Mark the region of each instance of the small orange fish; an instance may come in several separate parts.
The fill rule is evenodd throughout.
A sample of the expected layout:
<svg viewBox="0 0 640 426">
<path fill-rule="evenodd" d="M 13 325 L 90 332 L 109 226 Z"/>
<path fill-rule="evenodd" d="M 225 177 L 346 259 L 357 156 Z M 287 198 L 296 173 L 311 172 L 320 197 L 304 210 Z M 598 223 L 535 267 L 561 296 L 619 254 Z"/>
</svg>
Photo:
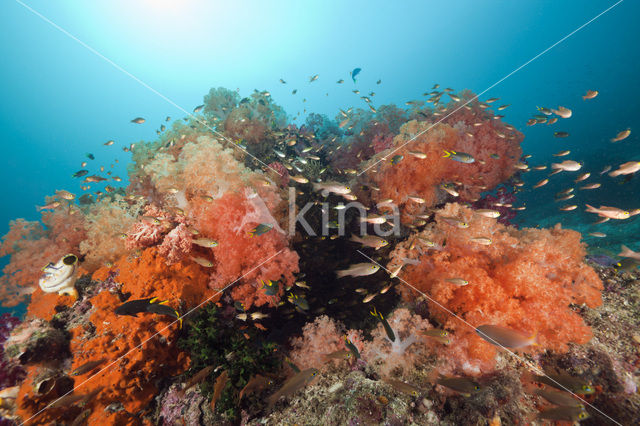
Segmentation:
<svg viewBox="0 0 640 426">
<path fill-rule="evenodd" d="M 481 325 L 476 328 L 476 333 L 486 341 L 494 345 L 507 348 L 518 349 L 533 345 L 537 345 L 536 341 L 537 333 L 534 333 L 532 336 L 528 336 L 518 331 L 509 328 L 496 325 Z"/>
</svg>

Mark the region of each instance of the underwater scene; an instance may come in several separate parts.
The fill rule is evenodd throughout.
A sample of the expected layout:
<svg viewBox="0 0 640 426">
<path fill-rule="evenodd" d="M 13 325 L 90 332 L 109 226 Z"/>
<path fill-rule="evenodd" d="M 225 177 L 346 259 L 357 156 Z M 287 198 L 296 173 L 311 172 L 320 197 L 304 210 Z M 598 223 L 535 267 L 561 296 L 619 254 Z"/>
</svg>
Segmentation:
<svg viewBox="0 0 640 426">
<path fill-rule="evenodd" d="M 366 1 L 340 2 L 160 0 L 61 1 L 7 0 L 0 5 L 2 95 L 0 106 L 2 200 L 0 222 L 0 426 L 9 425 L 491 425 L 640 425 L 640 192 L 640 4 L 631 0 L 541 1 Z"/>
</svg>

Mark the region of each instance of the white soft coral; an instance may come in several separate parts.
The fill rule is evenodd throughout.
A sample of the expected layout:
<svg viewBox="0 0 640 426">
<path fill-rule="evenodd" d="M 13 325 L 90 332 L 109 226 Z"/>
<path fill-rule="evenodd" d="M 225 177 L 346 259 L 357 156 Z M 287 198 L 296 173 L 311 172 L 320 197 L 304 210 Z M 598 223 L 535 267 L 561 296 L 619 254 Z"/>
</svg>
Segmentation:
<svg viewBox="0 0 640 426">
<path fill-rule="evenodd" d="M 395 334 L 395 342 L 389 339 L 381 323 L 372 331 L 373 341 L 366 344 L 363 356 L 368 362 L 378 365 L 383 375 L 389 375 L 394 369 L 399 368 L 403 372 L 413 368 L 420 357 L 427 354 L 427 346 L 431 344 L 424 337 L 420 336 L 420 332 L 432 328 L 428 321 L 417 315 L 412 314 L 408 309 L 399 308 L 387 320 Z"/>
</svg>

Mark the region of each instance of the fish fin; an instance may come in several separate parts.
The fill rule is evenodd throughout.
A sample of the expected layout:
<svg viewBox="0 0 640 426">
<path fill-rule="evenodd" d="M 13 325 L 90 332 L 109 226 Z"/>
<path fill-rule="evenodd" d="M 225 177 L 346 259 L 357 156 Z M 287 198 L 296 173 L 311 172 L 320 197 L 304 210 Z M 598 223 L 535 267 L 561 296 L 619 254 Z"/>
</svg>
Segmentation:
<svg viewBox="0 0 640 426">
<path fill-rule="evenodd" d="M 444 153 L 443 158 L 447 158 L 451 156 L 451 153 L 445 150 L 444 149 Z"/>
<path fill-rule="evenodd" d="M 540 346 L 540 344 L 538 342 L 538 330 L 536 329 L 530 339 L 531 343 L 531 346 Z"/>
<path fill-rule="evenodd" d="M 632 257 L 629 255 L 633 255 L 634 253 L 631 249 L 624 245 L 621 245 L 621 251 L 618 255 L 618 256 L 623 257 Z"/>
<path fill-rule="evenodd" d="M 151 304 L 157 303 L 156 302 L 157 299 L 158 301 L 158 297 L 154 297 L 150 299 L 148 303 Z"/>
</svg>

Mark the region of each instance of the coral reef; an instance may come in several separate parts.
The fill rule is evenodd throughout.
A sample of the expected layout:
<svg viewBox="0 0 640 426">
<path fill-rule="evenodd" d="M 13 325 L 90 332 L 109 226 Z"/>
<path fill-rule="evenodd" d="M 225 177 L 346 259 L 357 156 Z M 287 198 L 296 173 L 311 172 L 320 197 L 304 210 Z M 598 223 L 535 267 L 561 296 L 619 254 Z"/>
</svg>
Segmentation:
<svg viewBox="0 0 640 426">
<path fill-rule="evenodd" d="M 291 361 L 302 370 L 309 368 L 316 368 L 320 369 L 329 367 L 331 363 L 327 363 L 325 356 L 337 351 L 346 349 L 345 342 L 345 335 L 353 343 L 360 352 L 364 349 L 363 342 L 363 338 L 360 332 L 356 330 L 347 330 L 339 323 L 325 315 L 322 315 L 304 326 L 302 336 L 293 338 L 291 342 L 291 350 L 289 354 Z"/>
<path fill-rule="evenodd" d="M 19 319 L 7 313 L 0 315 L 0 390 L 13 386 L 14 386 L 24 379 L 24 372 L 18 363 L 9 359 L 5 359 L 4 354 L 4 345 L 13 329 L 17 327 L 20 323 Z"/>
<path fill-rule="evenodd" d="M 86 238 L 79 244 L 79 253 L 84 256 L 82 264 L 83 269 L 92 272 L 102 266 L 115 261 L 128 252 L 123 242 L 123 236 L 133 225 L 140 212 L 141 204 L 139 200 L 125 199 L 121 196 L 116 194 L 113 198 L 105 198 L 88 206 L 85 219 Z"/>
<path fill-rule="evenodd" d="M 287 125 L 286 115 L 266 91 L 256 91 L 244 98 L 232 90 L 212 89 L 192 116 L 160 127 L 157 140 L 130 144 L 125 150 L 133 155 L 128 187 L 95 192 L 96 198 L 59 191 L 42 210 L 42 222 L 14 221 L 0 246 L 0 255 L 11 255 L 0 282 L 5 306 L 29 299 L 23 323 L 4 315 L 0 339 L 4 353 L 2 386 L 12 391 L 0 411 L 10 419 L 48 424 L 350 424 L 533 424 L 536 413 L 549 405 L 534 393 L 539 386 L 526 371 L 532 367 L 561 372 L 593 385 L 595 393 L 584 397 L 594 425 L 603 420 L 599 410 L 624 424 L 638 424 L 638 316 L 637 269 L 624 272 L 610 267 L 615 260 L 598 257 L 596 269 L 584 262 L 586 250 L 578 232 L 562 229 L 518 229 L 511 224 L 524 161 L 520 144 L 524 136 L 467 92 L 432 91 L 426 101 L 409 101 L 406 108 L 372 104 L 370 97 L 361 96 L 370 108 L 341 110 L 335 120 L 311 113 L 303 126 Z M 392 199 L 403 217 L 380 248 L 364 243 L 358 214 L 344 210 L 345 199 L 359 201 L 374 214 L 377 202 Z M 473 329 L 481 325 L 498 325 L 535 338 L 535 346 L 517 349 L 517 357 L 484 341 Z M 366 261 L 387 265 L 369 275 L 337 277 L 336 272 Z M 289 204 L 304 213 L 314 231 L 328 224 L 328 235 L 312 235 L 299 223 L 290 223 Z M 313 187 L 330 181 L 354 189 L 347 194 L 324 194 Z M 440 374 L 471 386 L 474 391 L 444 386 Z"/>
<path fill-rule="evenodd" d="M 42 211 L 42 222 L 31 222 L 20 219 L 10 222 L 10 231 L 4 236 L 0 245 L 0 256 L 11 256 L 10 261 L 3 270 L 3 274 L 0 278 L 0 292 L 3 306 L 14 306 L 24 301 L 26 297 L 34 291 L 42 273 L 41 269 L 51 261 L 56 261 L 68 253 L 77 253 L 79 245 L 85 238 L 84 216 L 74 206 L 51 211 Z"/>
<path fill-rule="evenodd" d="M 264 339 L 264 333 L 257 331 L 255 327 L 238 326 L 238 322 L 233 322 L 233 311 L 219 311 L 215 304 L 208 304 L 197 313 L 189 323 L 186 334 L 180 341 L 180 347 L 191 354 L 191 372 L 195 373 L 206 366 L 216 366 L 221 371 L 225 371 L 228 375 L 231 386 L 227 386 L 220 399 L 216 404 L 216 410 L 229 420 L 237 417 L 238 404 L 237 395 L 254 375 L 259 374 L 263 375 L 276 372 L 280 365 L 279 355 L 276 350 L 276 345 Z M 210 382 L 206 382 L 202 387 L 204 392 L 207 396 L 211 395 L 213 388 Z"/>
<path fill-rule="evenodd" d="M 446 353 L 452 368 L 475 374 L 492 370 L 494 366 L 495 348 L 477 335 L 472 328 L 484 324 L 497 324 L 532 334 L 537 333 L 538 346 L 533 350 L 549 349 L 562 352 L 567 350 L 569 342 L 587 343 L 592 335 L 590 329 L 569 305 L 600 306 L 602 283 L 594 270 L 583 262 L 585 248 L 580 242 L 580 234 L 574 231 L 558 229 L 517 229 L 499 224 L 495 219 L 482 216 L 458 204 L 448 204 L 436 213 L 436 222 L 427 226 L 425 230 L 395 247 L 388 269 L 394 270 L 408 258 L 418 260 L 413 264 L 404 265 L 400 277 L 428 296 L 430 313 L 446 328 L 454 331 L 453 343 L 441 352 Z M 433 251 L 427 247 L 411 251 L 413 238 L 419 247 L 422 240 L 435 242 L 441 248 Z M 408 302 L 416 297 L 415 291 L 403 285 L 399 290 Z M 491 238 L 491 245 L 477 244 L 469 240 L 476 237 Z M 467 223 L 469 228 L 461 229 L 451 223 L 451 218 Z M 463 287 L 447 280 L 461 277 L 469 283 Z"/>
<path fill-rule="evenodd" d="M 394 332 L 395 338 L 393 342 L 389 339 L 381 323 L 372 332 L 373 341 L 364 343 L 363 358 L 375 368 L 382 376 L 405 376 L 420 364 L 426 364 L 428 359 L 441 345 L 423 336 L 422 332 L 433 328 L 429 321 L 413 314 L 407 308 L 398 308 L 386 319 Z"/>
<path fill-rule="evenodd" d="M 454 184 L 461 200 L 476 201 L 483 191 L 490 190 L 511 176 L 516 171 L 514 167 L 522 153 L 519 144 L 523 138 L 522 134 L 507 127 L 473 103 L 471 108 L 458 110 L 442 122 L 434 123 L 430 121 L 410 121 L 403 125 L 389 148 L 376 154 L 367 162 L 360 165 L 360 169 L 366 171 L 363 182 L 380 189 L 370 194 L 371 199 L 377 202 L 391 198 L 401 209 L 404 222 L 409 222 L 411 216 L 424 212 L 425 208 L 444 201 L 448 195 L 440 188 L 440 184 Z M 463 152 L 472 155 L 475 160 L 472 164 L 458 162 L 443 156 L 445 151 Z M 424 204 L 417 204 L 409 200 L 410 196 L 419 197 L 425 200 Z M 427 158 L 419 158 L 410 152 L 421 152 Z M 391 162 L 392 157 L 400 160 Z"/>
</svg>

